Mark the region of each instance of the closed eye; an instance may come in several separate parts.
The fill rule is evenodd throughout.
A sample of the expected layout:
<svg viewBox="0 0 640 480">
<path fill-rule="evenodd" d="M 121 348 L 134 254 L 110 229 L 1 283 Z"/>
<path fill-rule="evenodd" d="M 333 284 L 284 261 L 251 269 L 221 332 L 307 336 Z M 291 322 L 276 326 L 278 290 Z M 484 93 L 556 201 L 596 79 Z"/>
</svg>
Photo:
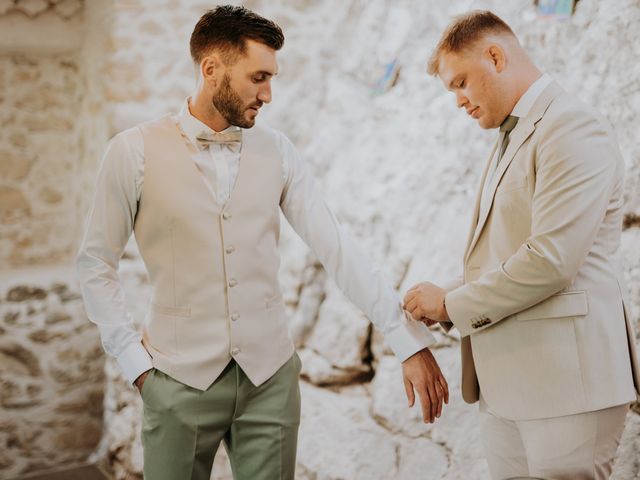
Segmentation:
<svg viewBox="0 0 640 480">
<path fill-rule="evenodd" d="M 466 78 L 461 75 L 458 75 L 450 81 L 448 88 L 448 90 L 455 90 L 465 88 L 466 84 Z"/>
<path fill-rule="evenodd" d="M 251 76 L 251 80 L 252 82 L 257 84 L 259 83 L 263 83 L 270 80 L 274 75 L 275 74 L 265 71 L 257 71 L 259 72 L 254 72 Z"/>
</svg>

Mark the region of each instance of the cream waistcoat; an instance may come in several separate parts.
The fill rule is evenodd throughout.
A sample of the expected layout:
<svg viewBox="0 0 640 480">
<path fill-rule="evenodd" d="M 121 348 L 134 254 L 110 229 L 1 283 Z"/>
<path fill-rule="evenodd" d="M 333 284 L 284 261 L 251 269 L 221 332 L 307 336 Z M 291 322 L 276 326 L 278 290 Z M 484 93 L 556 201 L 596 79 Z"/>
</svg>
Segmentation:
<svg viewBox="0 0 640 480">
<path fill-rule="evenodd" d="M 278 279 L 279 202 L 283 187 L 282 162 L 274 133 L 258 126 L 244 132 L 238 180 L 225 205 L 219 205 L 192 159 L 191 145 L 182 135 L 174 120 L 165 117 L 141 126 L 145 151 L 145 177 L 134 228 L 135 236 L 153 288 L 153 297 L 143 330 L 143 343 L 152 357 L 154 366 L 177 380 L 202 391 L 216 379 L 233 357 L 255 385 L 263 383 L 292 355 L 294 348 L 290 339 Z"/>
</svg>

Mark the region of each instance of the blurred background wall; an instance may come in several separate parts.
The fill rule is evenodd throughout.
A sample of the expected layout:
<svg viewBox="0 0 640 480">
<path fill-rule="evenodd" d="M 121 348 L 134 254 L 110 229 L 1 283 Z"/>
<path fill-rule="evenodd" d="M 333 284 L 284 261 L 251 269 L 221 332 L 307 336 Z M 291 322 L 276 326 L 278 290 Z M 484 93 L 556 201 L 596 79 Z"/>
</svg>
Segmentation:
<svg viewBox="0 0 640 480">
<path fill-rule="evenodd" d="M 90 186 L 97 159 L 108 138 L 109 130 L 100 78 L 107 30 L 103 18 L 109 3 L 61 0 L 57 1 L 0 1 L 0 382 L 0 477 L 49 468 L 58 464 L 83 461 L 95 449 L 102 435 L 105 375 L 100 343 L 93 326 L 88 324 L 70 265 L 88 203 Z"/>
<path fill-rule="evenodd" d="M 193 86 L 193 70 L 188 53 L 188 36 L 202 12 L 216 4 L 195 0 L 0 0 L 0 479 L 91 459 L 106 465 L 115 479 L 142 478 L 138 394 L 124 382 L 114 362 L 104 357 L 96 330 L 84 314 L 72 266 L 101 153 L 110 137 L 120 130 L 179 108 Z M 640 106 L 640 44 L 636 28 L 640 23 L 640 4 L 635 0 L 579 0 L 574 15 L 563 21 L 539 16 L 533 1 L 411 0 L 251 0 L 239 2 L 280 23 L 288 39 L 279 55 L 280 73 L 274 83 L 274 101 L 260 113 L 260 120 L 286 132 L 310 162 L 328 199 L 340 218 L 401 293 L 419 280 L 442 281 L 458 271 L 477 180 L 494 138 L 455 108 L 453 97 L 425 73 L 425 60 L 451 16 L 473 8 L 490 8 L 509 22 L 535 61 L 570 91 L 602 111 L 615 126 L 627 165 L 626 212 L 623 240 L 634 321 L 640 318 L 640 139 L 637 134 Z M 440 343 L 435 353 L 449 379 L 453 399 L 436 425 L 422 425 L 418 409 L 406 409 L 399 365 L 365 318 L 344 298 L 300 240 L 283 225 L 281 278 L 291 319 L 291 332 L 303 360 L 303 410 L 298 461 L 299 479 L 483 479 L 488 475 L 478 440 L 475 406 L 466 406 L 459 397 L 458 337 L 437 333 Z M 144 268 L 132 241 L 122 260 L 121 275 L 134 318 L 141 322 L 149 295 Z M 631 411 L 613 475 L 617 480 L 639 478 L 640 415 Z M 215 462 L 213 479 L 231 478 L 223 451 Z M 379 82 L 390 64 L 396 80 Z"/>
</svg>

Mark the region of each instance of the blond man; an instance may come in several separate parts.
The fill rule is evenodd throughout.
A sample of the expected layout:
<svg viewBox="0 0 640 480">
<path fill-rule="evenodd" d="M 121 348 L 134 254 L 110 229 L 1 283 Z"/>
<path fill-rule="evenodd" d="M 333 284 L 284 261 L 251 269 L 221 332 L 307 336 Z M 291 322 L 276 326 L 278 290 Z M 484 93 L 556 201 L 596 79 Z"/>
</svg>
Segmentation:
<svg viewBox="0 0 640 480">
<path fill-rule="evenodd" d="M 532 63 L 510 27 L 490 11 L 475 11 L 459 17 L 446 29 L 430 60 L 428 69 L 455 95 L 456 103 L 484 129 L 501 129 L 483 172 L 464 258 L 464 277 L 444 289 L 427 282 L 414 286 L 405 297 L 405 308 L 429 324 L 440 321 L 445 328 L 457 327 L 462 337 L 462 391 L 466 402 L 480 402 L 483 444 L 493 479 L 531 476 L 552 479 L 608 479 L 630 402 L 636 398 L 640 381 L 621 261 L 620 240 L 622 220 L 624 162 L 609 126 L 597 112 L 576 100 Z"/>
</svg>

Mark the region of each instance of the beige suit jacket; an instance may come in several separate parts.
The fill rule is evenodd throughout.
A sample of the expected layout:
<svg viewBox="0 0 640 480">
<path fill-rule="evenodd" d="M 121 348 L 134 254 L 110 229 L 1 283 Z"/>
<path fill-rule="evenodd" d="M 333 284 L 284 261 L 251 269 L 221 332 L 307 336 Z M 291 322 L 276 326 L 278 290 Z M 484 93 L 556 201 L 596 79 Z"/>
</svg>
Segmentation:
<svg viewBox="0 0 640 480">
<path fill-rule="evenodd" d="M 566 93 L 556 83 L 550 83 L 511 133 L 508 148 L 487 186 L 488 166 L 483 174 L 464 260 L 464 284 L 446 294 L 446 303 L 450 318 L 462 335 L 463 398 L 471 404 L 479 399 L 480 390 L 489 409 L 502 417 L 516 420 L 546 418 L 597 410 L 632 401 L 638 391 L 640 380 L 621 262 L 620 241 L 622 220 L 624 163 L 613 135 L 606 123 L 598 114 Z M 480 211 L 480 199 L 483 188 L 488 188 L 488 207 Z"/>
</svg>

